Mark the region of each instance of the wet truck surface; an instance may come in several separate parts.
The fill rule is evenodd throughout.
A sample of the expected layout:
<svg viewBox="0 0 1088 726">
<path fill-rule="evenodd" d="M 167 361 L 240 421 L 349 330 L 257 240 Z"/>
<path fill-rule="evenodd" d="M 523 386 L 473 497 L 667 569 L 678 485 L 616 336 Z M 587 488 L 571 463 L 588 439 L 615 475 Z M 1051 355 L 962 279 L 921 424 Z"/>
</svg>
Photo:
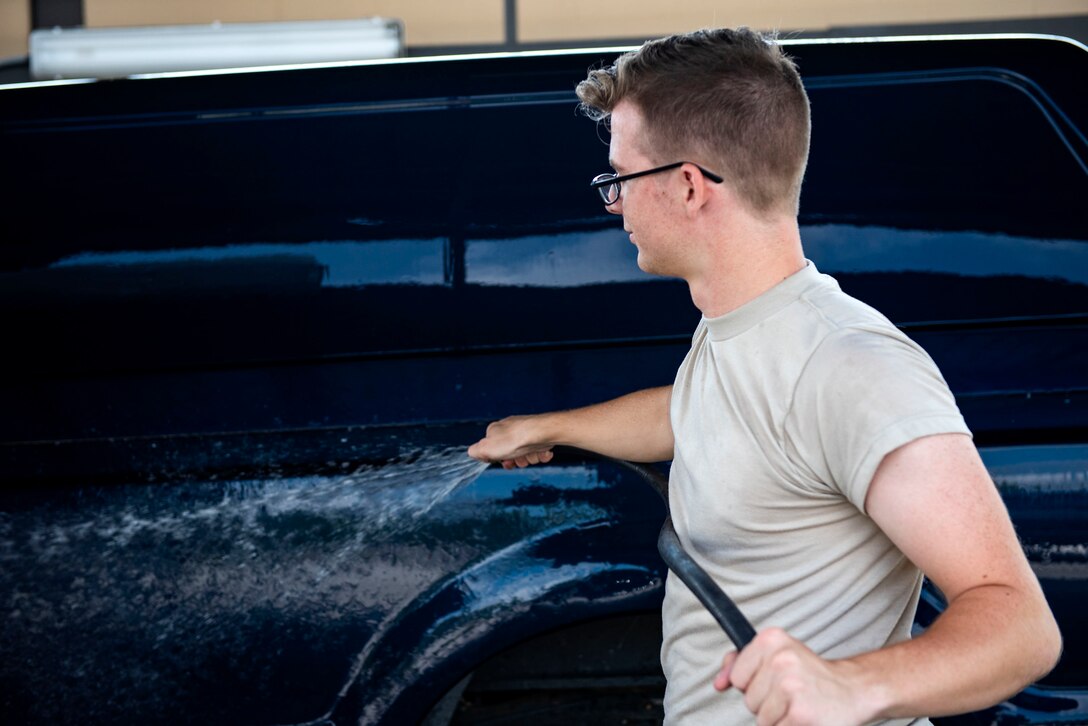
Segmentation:
<svg viewBox="0 0 1088 726">
<path fill-rule="evenodd" d="M 618 49 L 432 59 L 0 87 L 0 152 L 10 183 L 0 218 L 0 296 L 5 340 L 0 395 L 0 723 L 404 724 L 605 722 L 654 723 L 661 719 L 660 606 L 666 570 L 654 546 L 665 507 L 639 474 L 617 463 L 566 450 L 547 466 L 515 471 L 475 466 L 463 452 L 495 417 L 581 405 L 672 380 L 699 316 L 681 282 L 643 275 L 617 218 L 606 213 L 587 181 L 607 167 L 607 131 L 575 113 L 574 84 Z M 1088 635 L 1082 614 L 1088 595 L 1088 360 L 1088 49 L 1064 38 L 1002 36 L 790 43 L 813 101 L 813 149 L 802 197 L 802 233 L 808 256 L 847 291 L 880 309 L 933 355 L 955 394 L 1063 630 L 1066 650 L 1054 673 L 996 708 L 941 723 L 1082 723 L 1088 721 Z M 921 630 L 941 611 L 940 593 L 927 587 L 916 623 Z"/>
</svg>

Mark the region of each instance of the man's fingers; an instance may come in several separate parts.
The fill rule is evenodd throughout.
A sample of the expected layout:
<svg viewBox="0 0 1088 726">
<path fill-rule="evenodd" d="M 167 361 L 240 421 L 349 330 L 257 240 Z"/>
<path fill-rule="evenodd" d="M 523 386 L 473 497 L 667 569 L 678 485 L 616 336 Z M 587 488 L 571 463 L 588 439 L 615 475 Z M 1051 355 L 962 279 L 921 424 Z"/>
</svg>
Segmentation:
<svg viewBox="0 0 1088 726">
<path fill-rule="evenodd" d="M 775 691 L 761 703 L 756 720 L 758 726 L 772 726 L 780 723 L 785 719 L 789 703 L 785 696 L 780 692 Z"/>
<path fill-rule="evenodd" d="M 523 468 L 533 465 L 547 463 L 553 459 L 554 455 L 553 450 L 544 450 L 546 451 L 532 452 L 521 456 L 517 456 L 510 458 L 502 459 L 501 464 L 504 469 Z M 484 460 L 491 460 L 485 457 L 480 457 Z"/>
<path fill-rule="evenodd" d="M 714 688 L 719 691 L 723 691 L 727 689 L 732 685 L 730 677 L 733 664 L 738 654 L 734 651 L 729 653 L 724 657 L 721 669 L 716 676 L 714 680 Z"/>
<path fill-rule="evenodd" d="M 782 654 L 778 652 L 763 659 L 760 667 L 752 677 L 745 690 L 745 703 L 749 710 L 757 716 L 757 724 L 761 726 L 765 724 L 776 724 L 785 714 L 788 702 L 778 687 L 778 678 L 780 674 L 773 666 L 774 661 Z"/>
<path fill-rule="evenodd" d="M 787 646 L 791 639 L 781 628 L 768 628 L 757 634 L 756 638 L 736 656 L 730 672 L 730 680 L 733 686 L 744 692 L 751 688 L 753 680 L 763 667 L 765 661 L 778 651 Z"/>
<path fill-rule="evenodd" d="M 758 644 L 754 640 L 740 653 L 738 653 L 730 670 L 730 680 L 732 685 L 742 691 L 747 691 L 755 674 L 758 670 L 761 660 L 761 655 Z"/>
</svg>

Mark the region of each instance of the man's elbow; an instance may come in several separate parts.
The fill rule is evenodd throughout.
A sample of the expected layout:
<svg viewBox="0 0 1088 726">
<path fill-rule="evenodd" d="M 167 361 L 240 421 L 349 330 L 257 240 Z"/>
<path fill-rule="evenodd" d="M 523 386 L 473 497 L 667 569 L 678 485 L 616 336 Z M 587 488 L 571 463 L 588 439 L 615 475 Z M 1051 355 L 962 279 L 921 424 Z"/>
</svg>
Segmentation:
<svg viewBox="0 0 1088 726">
<path fill-rule="evenodd" d="M 1041 593 L 1038 614 L 1034 619 L 1034 626 L 1031 630 L 1031 640 L 1025 650 L 1024 657 L 1027 683 L 1033 683 L 1048 675 L 1057 665 L 1061 657 L 1063 646 L 1062 636 L 1055 618 Z"/>
<path fill-rule="evenodd" d="M 1063 639 L 1057 623 L 1050 609 L 1044 604 L 1044 612 L 1039 629 L 1037 663 L 1038 661 L 1038 673 L 1031 678 L 1033 682 L 1041 679 L 1051 672 L 1056 666 L 1061 658 L 1063 647 Z"/>
</svg>

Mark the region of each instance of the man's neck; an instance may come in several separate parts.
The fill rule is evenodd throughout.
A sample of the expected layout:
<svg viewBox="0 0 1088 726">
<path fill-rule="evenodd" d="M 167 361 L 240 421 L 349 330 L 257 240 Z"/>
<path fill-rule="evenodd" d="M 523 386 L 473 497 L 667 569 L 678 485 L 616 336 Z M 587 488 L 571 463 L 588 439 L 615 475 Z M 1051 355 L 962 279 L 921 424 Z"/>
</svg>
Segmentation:
<svg viewBox="0 0 1088 726">
<path fill-rule="evenodd" d="M 706 266 L 688 280 L 690 293 L 694 303 L 706 317 L 718 317 L 738 308 L 769 290 L 803 268 L 806 264 L 796 221 L 791 219 L 772 224 L 751 224 L 740 230 L 733 230 L 715 245 Z"/>
</svg>

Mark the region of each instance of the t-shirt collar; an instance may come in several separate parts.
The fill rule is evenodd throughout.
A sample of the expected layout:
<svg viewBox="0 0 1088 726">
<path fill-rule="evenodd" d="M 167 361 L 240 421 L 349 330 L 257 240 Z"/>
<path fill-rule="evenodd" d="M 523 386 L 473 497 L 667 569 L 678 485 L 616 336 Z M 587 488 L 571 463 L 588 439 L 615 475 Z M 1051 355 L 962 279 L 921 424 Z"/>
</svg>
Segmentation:
<svg viewBox="0 0 1088 726">
<path fill-rule="evenodd" d="M 824 278 L 813 263 L 806 259 L 804 267 L 780 282 L 770 289 L 736 309 L 717 317 L 703 319 L 708 328 L 710 340 L 723 341 L 742 333 L 798 299 L 809 288 L 820 283 Z"/>
</svg>

